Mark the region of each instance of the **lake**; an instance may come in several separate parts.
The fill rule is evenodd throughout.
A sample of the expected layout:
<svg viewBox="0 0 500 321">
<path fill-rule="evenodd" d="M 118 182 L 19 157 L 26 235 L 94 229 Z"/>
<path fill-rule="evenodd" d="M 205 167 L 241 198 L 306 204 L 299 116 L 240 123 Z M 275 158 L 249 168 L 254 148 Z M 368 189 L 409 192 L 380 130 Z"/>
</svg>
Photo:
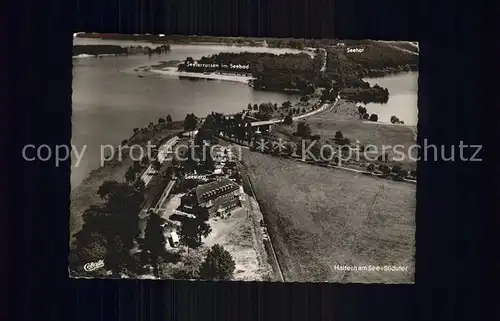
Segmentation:
<svg viewBox="0 0 500 321">
<path fill-rule="evenodd" d="M 299 97 L 280 93 L 257 91 L 244 84 L 217 80 L 194 80 L 158 75 L 139 78 L 136 74 L 129 72 L 136 67 L 148 65 L 159 61 L 182 60 L 189 56 L 195 59 L 221 52 L 271 52 L 275 53 L 298 52 L 298 50 L 257 47 L 239 47 L 208 45 L 172 45 L 169 53 L 150 56 L 145 55 L 95 58 L 73 58 L 73 86 L 72 143 L 79 152 L 86 146 L 85 152 L 79 164 L 75 167 L 76 159 L 73 153 L 71 181 L 72 188 L 76 187 L 91 171 L 100 165 L 100 145 L 109 145 L 118 146 L 122 140 L 131 137 L 133 128 L 144 126 L 170 114 L 174 120 L 182 120 L 188 112 L 202 117 L 213 111 L 225 113 L 235 113 L 245 108 L 249 104 L 271 102 L 280 104 L 285 100 L 296 101 Z M 418 73 L 407 73 L 381 78 L 365 79 L 372 84 L 376 83 L 389 89 L 390 97 L 387 104 L 368 104 L 367 108 L 370 113 L 378 113 L 380 121 L 389 122 L 390 116 L 395 115 L 407 124 L 413 125 L 417 123 L 417 85 Z M 76 38 L 73 44 L 89 44 L 148 45 L 148 43 Z"/>
<path fill-rule="evenodd" d="M 371 103 L 366 105 L 367 112 L 371 114 L 374 113 L 378 114 L 380 122 L 385 122 L 390 123 L 390 118 L 394 115 L 408 125 L 417 125 L 418 119 L 417 96 L 418 98 L 418 72 L 408 72 L 384 77 L 363 79 L 372 85 L 377 84 L 389 90 L 389 101 L 385 104 L 381 104 Z"/>
<path fill-rule="evenodd" d="M 271 49 L 259 47 L 240 47 L 196 45 L 172 45 L 172 51 L 166 54 L 149 56 L 145 55 L 95 58 L 73 58 L 73 86 L 72 143 L 79 152 L 86 146 L 85 152 L 80 163 L 75 167 L 76 159 L 73 153 L 71 181 L 72 188 L 76 187 L 88 174 L 100 165 L 100 145 L 109 145 L 118 146 L 122 140 L 131 137 L 133 128 L 146 126 L 151 122 L 157 122 L 159 117 L 165 117 L 170 114 L 174 120 L 182 120 L 188 112 L 202 117 L 213 111 L 225 113 L 233 113 L 243 110 L 249 103 L 258 104 L 269 101 L 280 104 L 285 100 L 296 101 L 299 97 L 280 93 L 256 91 L 244 84 L 233 82 L 214 80 L 193 80 L 157 75 L 140 78 L 135 74 L 129 72 L 132 68 L 169 60 L 184 60 L 188 55 L 196 59 L 221 52 L 237 52 L 246 51 L 282 53 L 299 51 L 287 49 Z M 135 43 L 76 38 L 73 44 L 95 44 L 148 45 L 145 43 Z"/>
</svg>

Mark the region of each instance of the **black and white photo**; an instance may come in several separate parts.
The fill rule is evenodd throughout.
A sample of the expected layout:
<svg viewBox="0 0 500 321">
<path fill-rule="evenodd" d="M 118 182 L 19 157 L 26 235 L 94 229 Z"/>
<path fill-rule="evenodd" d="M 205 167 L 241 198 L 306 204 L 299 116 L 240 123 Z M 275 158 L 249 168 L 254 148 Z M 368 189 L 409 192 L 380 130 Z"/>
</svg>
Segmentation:
<svg viewBox="0 0 500 321">
<path fill-rule="evenodd" d="M 69 275 L 78 278 L 108 278 L 360 283 L 413 283 L 415 266 L 415 224 L 417 159 L 428 156 L 417 143 L 418 43 L 403 41 L 207 37 L 201 36 L 101 34 L 81 32 L 73 36 L 72 146 L 65 151 L 72 158 Z M 37 150 L 25 150 L 27 156 L 36 158 Z M 57 162 L 62 150 L 54 150 L 53 156 Z"/>
</svg>

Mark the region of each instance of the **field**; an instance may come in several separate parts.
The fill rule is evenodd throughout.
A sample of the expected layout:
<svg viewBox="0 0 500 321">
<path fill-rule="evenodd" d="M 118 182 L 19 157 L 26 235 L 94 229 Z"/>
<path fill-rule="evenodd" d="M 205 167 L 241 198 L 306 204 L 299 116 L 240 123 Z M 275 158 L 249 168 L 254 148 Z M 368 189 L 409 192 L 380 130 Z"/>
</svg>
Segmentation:
<svg viewBox="0 0 500 321">
<path fill-rule="evenodd" d="M 413 158 L 407 157 L 400 163 L 408 169 L 416 169 L 416 150 L 408 148 L 416 143 L 416 127 L 412 126 L 398 125 L 360 120 L 358 114 L 356 105 L 350 102 L 340 101 L 333 109 L 308 117 L 304 120 L 311 128 L 312 134 L 316 134 L 321 136 L 319 143 L 325 143 L 332 144 L 336 131 L 341 131 L 344 137 L 350 138 L 352 144 L 358 140 L 360 144 L 377 146 L 377 149 L 381 152 L 382 145 L 388 147 L 400 145 L 399 150 L 404 152 L 406 156 L 410 152 Z M 282 125 L 277 126 L 275 130 L 275 135 L 290 138 L 297 128 L 297 121 L 290 126 Z M 394 156 L 393 150 L 390 148 L 386 149 L 390 157 Z"/>
<path fill-rule="evenodd" d="M 253 183 L 256 195 L 268 225 L 268 229 L 286 280 L 290 282 L 315 282 L 320 281 L 370 283 L 413 283 L 414 260 L 415 206 L 416 189 L 414 185 L 369 177 L 361 174 L 352 173 L 305 164 L 254 152 L 246 152 L 243 159 Z M 353 266 L 370 265 L 399 265 L 408 267 L 407 272 L 352 272 L 338 271 L 333 268 L 336 264 Z"/>
</svg>

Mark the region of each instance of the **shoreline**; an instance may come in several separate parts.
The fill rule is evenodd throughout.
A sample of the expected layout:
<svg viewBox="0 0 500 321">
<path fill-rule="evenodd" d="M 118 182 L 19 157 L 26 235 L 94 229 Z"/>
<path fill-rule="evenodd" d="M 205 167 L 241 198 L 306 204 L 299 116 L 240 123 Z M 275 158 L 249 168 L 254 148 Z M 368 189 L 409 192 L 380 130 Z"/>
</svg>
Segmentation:
<svg viewBox="0 0 500 321">
<path fill-rule="evenodd" d="M 166 44 L 170 45 L 170 50 L 178 49 L 182 49 L 190 46 L 216 48 L 216 50 L 224 49 L 220 52 L 232 52 L 232 50 L 254 52 L 269 52 L 277 55 L 286 54 L 297 54 L 304 53 L 314 57 L 316 54 L 309 49 L 299 49 L 283 47 L 281 48 L 276 47 L 260 46 L 255 45 L 253 46 L 247 44 L 241 45 L 233 45 L 215 42 L 214 43 L 208 42 L 175 42 L 167 41 L 159 43 L 146 40 L 122 40 L 110 39 L 78 37 L 73 38 L 73 46 L 78 45 L 103 45 L 110 44 L 108 45 L 126 46 L 135 45 L 148 46 L 155 48 Z"/>
<path fill-rule="evenodd" d="M 417 127 L 417 125 L 407 124 L 398 124 L 387 122 L 380 121 L 376 121 L 362 120 L 363 123 L 376 124 L 381 124 L 394 126 L 398 126 L 407 127 L 412 129 L 416 129 Z"/>
<path fill-rule="evenodd" d="M 147 71 L 162 75 L 172 76 L 193 78 L 204 79 L 219 80 L 237 82 L 242 83 L 248 85 L 250 80 L 255 79 L 252 77 L 243 76 L 227 75 L 217 74 L 213 73 L 209 74 L 189 72 L 183 72 L 177 71 L 177 67 L 169 67 L 161 69 L 150 69 Z"/>
<path fill-rule="evenodd" d="M 115 57 L 122 56 L 127 56 L 129 55 L 119 54 L 101 54 L 97 55 L 85 54 L 80 54 L 78 55 L 72 56 L 72 59 L 76 59 L 91 58 L 108 57 L 117 56 Z"/>
</svg>

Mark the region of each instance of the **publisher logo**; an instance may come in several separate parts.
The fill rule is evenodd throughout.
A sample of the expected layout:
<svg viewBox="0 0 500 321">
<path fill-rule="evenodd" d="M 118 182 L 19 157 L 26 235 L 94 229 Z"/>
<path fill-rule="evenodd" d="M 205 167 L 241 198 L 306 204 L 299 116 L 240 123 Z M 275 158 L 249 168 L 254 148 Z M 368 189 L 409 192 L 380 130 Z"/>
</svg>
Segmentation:
<svg viewBox="0 0 500 321">
<path fill-rule="evenodd" d="M 84 265 L 84 270 L 88 272 L 96 270 L 104 266 L 104 260 L 98 260 L 100 261 L 88 263 Z"/>
</svg>

